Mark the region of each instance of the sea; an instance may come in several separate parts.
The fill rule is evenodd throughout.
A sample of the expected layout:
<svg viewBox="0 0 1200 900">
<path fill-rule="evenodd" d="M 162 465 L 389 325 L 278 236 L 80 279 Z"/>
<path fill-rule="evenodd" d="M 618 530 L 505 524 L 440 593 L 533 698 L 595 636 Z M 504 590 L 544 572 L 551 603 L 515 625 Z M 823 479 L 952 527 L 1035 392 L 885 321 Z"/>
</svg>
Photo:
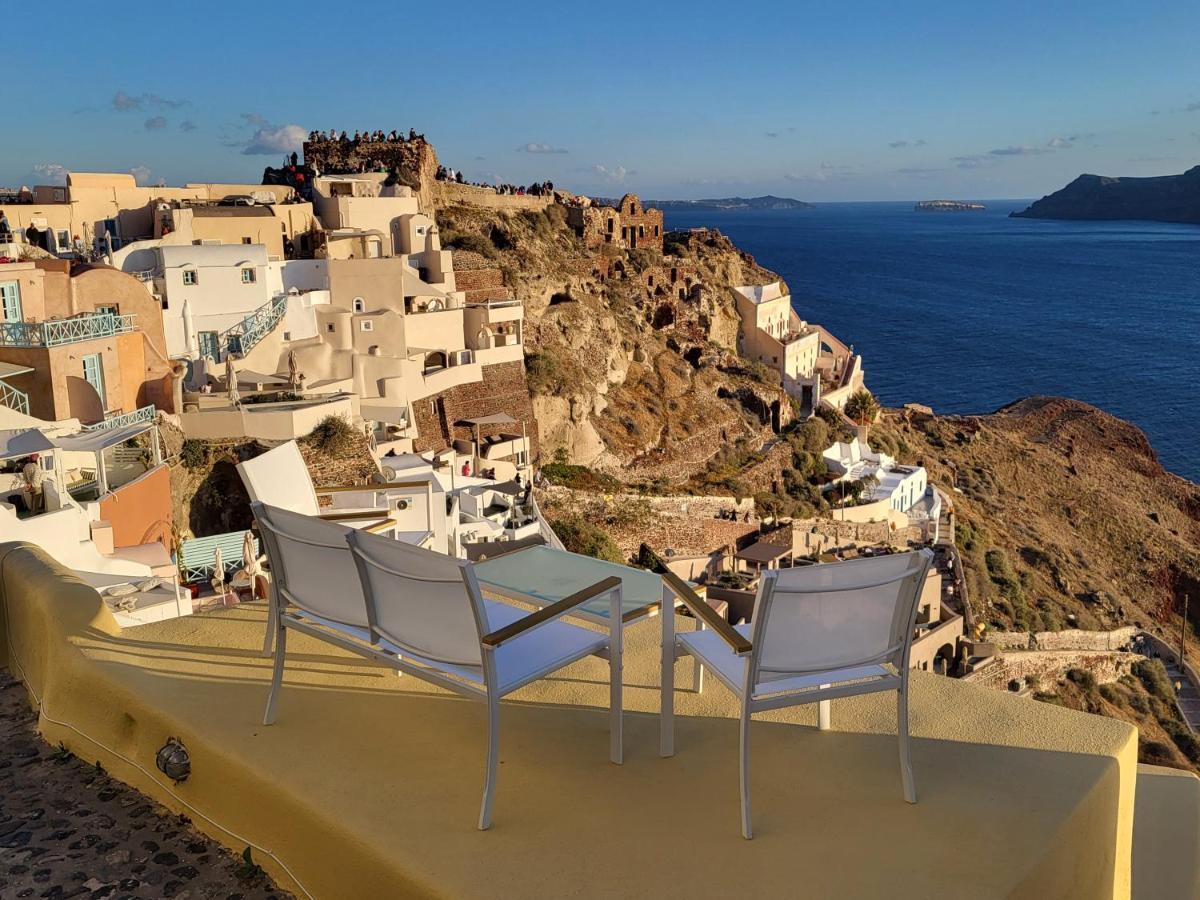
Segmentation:
<svg viewBox="0 0 1200 900">
<path fill-rule="evenodd" d="M 1200 483 L 1200 226 L 1136 222 L 1073 222 L 1008 218 L 1030 201 L 984 201 L 984 211 L 916 212 L 913 202 L 831 203 L 800 210 L 734 211 L 666 211 L 666 228 L 715 227 L 787 281 L 799 317 L 825 326 L 863 356 L 867 385 L 887 406 L 919 401 L 940 413 L 987 413 L 1029 394 L 1059 395 L 1084 400 L 1142 428 L 1167 469 Z"/>
</svg>

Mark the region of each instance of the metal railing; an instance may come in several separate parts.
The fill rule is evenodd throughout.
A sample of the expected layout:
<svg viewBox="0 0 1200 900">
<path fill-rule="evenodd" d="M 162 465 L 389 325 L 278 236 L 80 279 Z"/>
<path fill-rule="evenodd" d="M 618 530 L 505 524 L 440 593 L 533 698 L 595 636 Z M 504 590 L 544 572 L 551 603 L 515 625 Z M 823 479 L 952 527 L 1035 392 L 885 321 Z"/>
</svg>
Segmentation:
<svg viewBox="0 0 1200 900">
<path fill-rule="evenodd" d="M 17 389 L 3 381 L 0 381 L 0 405 L 10 408 L 25 415 L 29 415 L 29 399 L 28 394 Z"/>
<path fill-rule="evenodd" d="M 136 329 L 136 315 L 114 315 L 110 313 L 96 313 L 38 323 L 18 322 L 0 322 L 0 346 L 21 347 L 51 347 L 132 332 Z"/>
<path fill-rule="evenodd" d="M 225 355 L 232 354 L 242 357 L 276 327 L 286 314 L 288 299 L 286 295 L 281 295 L 256 310 L 237 324 L 228 329 L 219 336 L 220 348 L 223 360 Z"/>
<path fill-rule="evenodd" d="M 522 305 L 522 300 L 511 298 L 486 298 L 484 299 L 466 300 L 466 306 L 473 307 L 502 308 Z"/>
<path fill-rule="evenodd" d="M 102 422 L 82 426 L 83 431 L 99 431 L 123 427 L 134 424 L 154 421 L 156 416 L 156 407 L 151 404 L 140 408 L 131 412 L 105 418 Z"/>
</svg>

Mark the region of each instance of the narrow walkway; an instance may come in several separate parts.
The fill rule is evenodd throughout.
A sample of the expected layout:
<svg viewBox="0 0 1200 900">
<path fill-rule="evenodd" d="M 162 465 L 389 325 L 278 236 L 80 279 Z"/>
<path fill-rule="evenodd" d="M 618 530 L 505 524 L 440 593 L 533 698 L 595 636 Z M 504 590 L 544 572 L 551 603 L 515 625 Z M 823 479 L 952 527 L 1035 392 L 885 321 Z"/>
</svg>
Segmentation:
<svg viewBox="0 0 1200 900">
<path fill-rule="evenodd" d="M 5 672 L 0 672 L 0 898 L 120 897 L 141 900 L 164 898 L 237 898 L 241 900 L 287 900 L 290 895 L 275 888 L 256 866 L 237 858 L 212 841 L 192 830 L 186 817 L 173 815 L 151 800 L 108 776 L 99 767 L 46 744 L 36 732 L 37 715 L 30 710 L 24 688 Z"/>
<path fill-rule="evenodd" d="M 1163 659 L 1164 665 L 1172 683 L 1179 683 L 1181 688 L 1177 695 L 1178 703 L 1191 730 L 1195 733 L 1200 733 L 1200 691 L 1182 671 L 1175 659 L 1168 660 Z"/>
</svg>

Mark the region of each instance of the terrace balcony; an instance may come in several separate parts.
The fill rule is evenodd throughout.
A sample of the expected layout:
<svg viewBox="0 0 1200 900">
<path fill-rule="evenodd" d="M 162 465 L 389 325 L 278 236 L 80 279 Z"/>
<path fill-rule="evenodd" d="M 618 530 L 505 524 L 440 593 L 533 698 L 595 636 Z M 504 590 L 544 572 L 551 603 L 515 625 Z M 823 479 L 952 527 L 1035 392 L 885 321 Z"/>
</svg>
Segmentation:
<svg viewBox="0 0 1200 900">
<path fill-rule="evenodd" d="M 10 322 L 0 323 L 0 346 L 48 348 L 133 332 L 137 328 L 135 315 L 114 315 L 110 313 L 91 313 L 63 319 L 54 319 L 36 323 L 28 322 Z"/>
<path fill-rule="evenodd" d="M 816 731 L 810 706 L 765 713 L 752 726 L 757 836 L 749 843 L 737 834 L 737 710 L 730 694 L 711 680 L 701 693 L 695 692 L 690 660 L 677 666 L 675 758 L 658 758 L 658 619 L 628 628 L 625 649 L 625 763 L 607 762 L 607 662 L 590 657 L 505 699 L 496 821 L 490 832 L 476 831 L 486 710 L 415 678 L 401 678 L 298 632 L 292 636 L 277 723 L 261 727 L 271 663 L 260 654 L 267 612 L 260 603 L 122 630 L 94 591 L 29 546 L 4 544 L 0 592 L 4 607 L 0 661 L 26 683 L 39 710 L 42 735 L 157 799 L 239 853 L 249 844 L 255 860 L 296 896 L 339 897 L 786 897 L 1169 898 L 1199 895 L 1200 781 L 1185 773 L 1136 765 L 1136 732 L 1128 725 L 925 673 L 913 672 L 911 710 L 918 803 L 904 804 L 897 781 L 894 702 L 879 694 L 833 701 L 833 731 Z M 155 771 L 155 755 L 169 735 L 179 737 L 191 756 L 191 777 L 175 784 Z"/>
</svg>

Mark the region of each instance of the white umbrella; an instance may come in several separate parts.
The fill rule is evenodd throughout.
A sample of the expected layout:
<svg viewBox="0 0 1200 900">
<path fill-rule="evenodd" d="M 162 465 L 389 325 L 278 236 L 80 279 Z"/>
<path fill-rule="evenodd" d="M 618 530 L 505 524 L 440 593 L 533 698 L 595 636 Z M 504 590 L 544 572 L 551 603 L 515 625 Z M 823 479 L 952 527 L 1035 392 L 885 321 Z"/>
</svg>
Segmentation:
<svg viewBox="0 0 1200 900">
<path fill-rule="evenodd" d="M 236 371 L 232 355 L 227 355 L 225 360 L 226 376 L 226 384 L 230 403 L 236 406 L 240 401 L 240 396 L 238 391 Z"/>
<path fill-rule="evenodd" d="M 243 546 L 243 556 L 244 566 L 243 570 L 250 579 L 261 572 L 261 567 L 260 562 L 255 552 L 255 542 L 251 531 L 247 530 L 244 535 Z"/>
<path fill-rule="evenodd" d="M 216 593 L 220 595 L 225 595 L 225 573 L 222 552 L 219 546 L 214 549 L 213 562 L 214 576 L 211 582 L 213 588 Z"/>
</svg>

